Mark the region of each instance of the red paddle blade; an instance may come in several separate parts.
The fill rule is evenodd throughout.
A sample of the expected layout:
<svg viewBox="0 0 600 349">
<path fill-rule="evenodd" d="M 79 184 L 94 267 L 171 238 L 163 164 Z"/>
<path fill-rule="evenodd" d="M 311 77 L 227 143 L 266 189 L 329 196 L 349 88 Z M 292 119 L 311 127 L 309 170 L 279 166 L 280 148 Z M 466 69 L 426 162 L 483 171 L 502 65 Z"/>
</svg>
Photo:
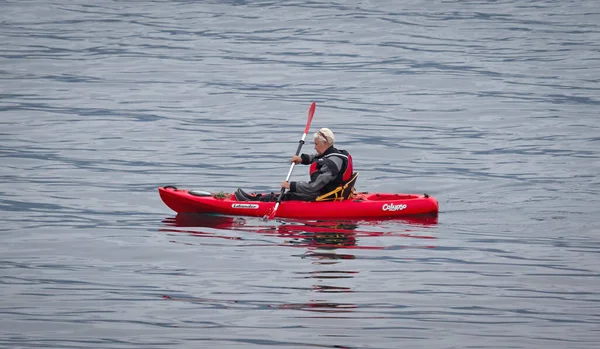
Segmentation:
<svg viewBox="0 0 600 349">
<path fill-rule="evenodd" d="M 273 218 L 270 218 L 273 213 L 273 209 L 269 210 L 271 211 L 267 211 L 267 212 L 262 218 L 263 221 L 267 221 Z"/>
<path fill-rule="evenodd" d="M 304 134 L 307 134 L 310 128 L 310 125 L 312 121 L 315 111 L 316 107 L 316 103 L 314 101 L 309 108 L 308 117 L 307 123 L 304 132 Z"/>
<path fill-rule="evenodd" d="M 267 220 L 273 220 L 271 219 L 275 218 L 276 213 L 279 206 L 279 202 L 277 202 L 275 206 L 268 216 L 264 216 L 267 217 Z"/>
</svg>

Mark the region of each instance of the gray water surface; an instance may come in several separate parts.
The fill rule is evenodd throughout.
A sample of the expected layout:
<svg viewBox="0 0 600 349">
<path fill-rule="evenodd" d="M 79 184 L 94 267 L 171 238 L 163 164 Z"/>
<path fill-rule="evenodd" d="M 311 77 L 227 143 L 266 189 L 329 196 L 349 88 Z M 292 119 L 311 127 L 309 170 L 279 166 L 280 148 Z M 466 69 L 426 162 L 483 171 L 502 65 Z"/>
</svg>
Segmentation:
<svg viewBox="0 0 600 349">
<path fill-rule="evenodd" d="M 600 13 L 596 1 L 193 1 L 31 1 L 1 1 L 0 6 L 0 245 L 0 348 L 523 348 L 595 348 L 600 338 L 600 179 Z M 440 213 L 438 220 L 324 222 L 264 221 L 252 218 L 177 216 L 162 203 L 155 188 L 164 185 L 230 193 L 238 187 L 259 191 L 277 191 L 301 136 L 311 101 L 318 104 L 311 131 L 328 126 L 335 132 L 337 147 L 351 151 L 359 175 L 359 191 L 428 193 L 439 199 Z M 298 167 L 291 180 L 306 180 L 306 167 Z"/>
</svg>

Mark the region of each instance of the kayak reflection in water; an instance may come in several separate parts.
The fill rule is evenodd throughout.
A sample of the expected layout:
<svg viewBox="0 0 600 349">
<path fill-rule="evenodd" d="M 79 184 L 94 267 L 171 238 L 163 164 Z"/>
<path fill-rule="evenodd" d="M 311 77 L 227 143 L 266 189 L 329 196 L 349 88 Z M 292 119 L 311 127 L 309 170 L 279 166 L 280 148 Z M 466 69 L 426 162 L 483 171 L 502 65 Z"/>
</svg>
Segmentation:
<svg viewBox="0 0 600 349">
<path fill-rule="evenodd" d="M 332 249 L 356 246 L 357 242 L 355 232 L 358 227 L 357 223 L 349 222 L 294 222 L 284 223 L 276 227 L 260 225 L 255 225 L 240 217 L 194 214 L 178 214 L 176 217 L 163 220 L 164 225 L 181 228 L 188 227 L 206 227 L 225 230 L 232 230 L 252 232 L 268 235 L 275 235 L 286 240 L 286 245 L 291 245 L 297 247 L 317 247 L 325 249 Z M 172 232 L 179 232 L 206 237 L 218 237 L 213 234 L 208 234 L 198 231 L 186 230 L 166 229 L 163 231 Z M 224 235 L 223 238 L 231 238 Z"/>
<path fill-rule="evenodd" d="M 278 227 L 279 236 L 293 238 L 287 242 L 293 244 L 298 244 L 304 247 L 317 247 L 323 249 L 333 249 L 354 246 L 356 246 L 357 241 L 354 233 L 358 226 L 357 224 L 349 223 L 342 223 L 326 222 L 326 224 L 320 224 L 316 222 L 312 223 L 307 223 L 301 224 L 285 224 Z"/>
<path fill-rule="evenodd" d="M 335 136 L 329 128 L 321 128 L 314 136 L 314 144 L 315 154 L 304 154 L 300 156 L 294 155 L 289 162 L 296 164 L 310 165 L 310 181 L 283 181 L 280 187 L 289 190 L 283 195 L 282 200 L 316 201 L 340 199 L 345 188 L 349 193 L 353 188 L 356 177 L 353 171 L 352 157 L 347 151 L 338 149 L 334 147 Z M 238 201 L 276 201 L 279 194 L 272 193 L 268 194 L 248 194 L 239 187 L 234 195 Z"/>
<path fill-rule="evenodd" d="M 222 238 L 228 240 L 245 240 L 245 237 L 215 232 L 214 230 L 206 231 L 186 228 L 200 228 L 205 227 L 220 230 L 240 232 L 257 233 L 284 239 L 284 242 L 279 245 L 301 248 L 309 248 L 311 257 L 319 259 L 354 259 L 353 254 L 334 254 L 323 252 L 327 250 L 346 249 L 373 250 L 404 247 L 389 245 L 368 245 L 364 243 L 374 237 L 406 238 L 432 241 L 437 239 L 433 236 L 420 234 L 421 228 L 426 228 L 437 224 L 437 217 L 413 217 L 396 220 L 398 224 L 407 225 L 401 232 L 360 229 L 360 226 L 368 227 L 377 226 L 380 221 L 308 221 L 304 220 L 290 221 L 282 221 L 277 226 L 265 225 L 262 221 L 250 220 L 239 217 L 199 214 L 177 214 L 177 216 L 164 219 L 163 222 L 168 228 L 160 230 L 169 233 L 183 233 L 206 238 Z M 430 244 L 421 245 L 410 244 L 410 248 L 435 248 Z"/>
</svg>

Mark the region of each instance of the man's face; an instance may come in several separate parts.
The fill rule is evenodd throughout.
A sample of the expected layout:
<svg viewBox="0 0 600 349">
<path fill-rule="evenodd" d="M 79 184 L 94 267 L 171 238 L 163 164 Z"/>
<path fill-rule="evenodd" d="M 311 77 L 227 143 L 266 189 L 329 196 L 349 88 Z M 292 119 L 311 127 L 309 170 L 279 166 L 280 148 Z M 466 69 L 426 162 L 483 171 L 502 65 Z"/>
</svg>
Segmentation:
<svg viewBox="0 0 600 349">
<path fill-rule="evenodd" d="M 323 155 L 323 153 L 327 150 L 329 146 L 327 142 L 321 142 L 319 139 L 315 139 L 314 142 L 314 148 L 319 155 Z"/>
</svg>

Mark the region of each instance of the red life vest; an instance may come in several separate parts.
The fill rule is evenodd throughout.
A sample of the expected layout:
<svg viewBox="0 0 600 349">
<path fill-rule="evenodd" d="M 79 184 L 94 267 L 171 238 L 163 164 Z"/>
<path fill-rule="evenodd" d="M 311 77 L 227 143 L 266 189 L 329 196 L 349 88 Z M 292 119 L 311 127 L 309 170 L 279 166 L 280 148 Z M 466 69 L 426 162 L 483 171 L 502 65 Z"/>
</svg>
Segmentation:
<svg viewBox="0 0 600 349">
<path fill-rule="evenodd" d="M 340 153 L 331 153 L 319 159 L 328 158 L 334 156 L 341 158 L 344 162 L 345 166 L 343 164 L 341 169 L 337 176 L 337 180 L 339 181 L 338 186 L 348 181 L 352 178 L 353 170 L 353 166 L 352 157 L 347 151 L 339 149 Z M 309 171 L 311 178 L 313 174 L 318 170 L 318 161 L 316 161 L 311 164 Z"/>
</svg>

